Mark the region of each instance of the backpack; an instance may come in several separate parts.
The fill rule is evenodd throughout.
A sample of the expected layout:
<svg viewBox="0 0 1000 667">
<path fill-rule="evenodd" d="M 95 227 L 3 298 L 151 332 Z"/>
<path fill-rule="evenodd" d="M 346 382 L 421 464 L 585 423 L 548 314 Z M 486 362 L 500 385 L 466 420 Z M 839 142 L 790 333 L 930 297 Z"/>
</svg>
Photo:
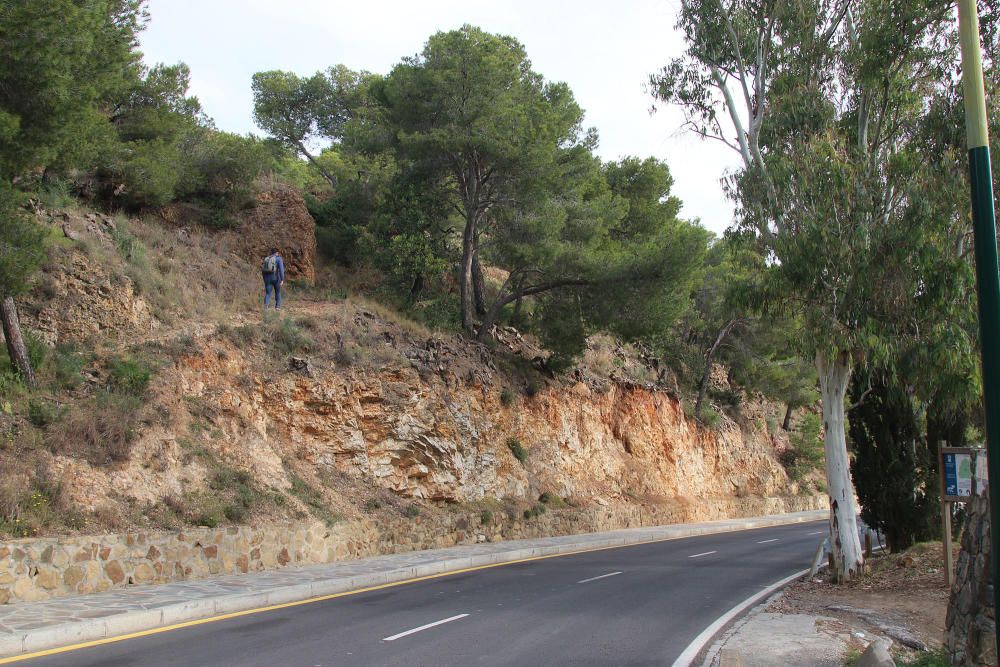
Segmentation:
<svg viewBox="0 0 1000 667">
<path fill-rule="evenodd" d="M 272 254 L 264 258 L 261 269 L 263 274 L 274 274 L 277 270 L 277 257 Z"/>
</svg>

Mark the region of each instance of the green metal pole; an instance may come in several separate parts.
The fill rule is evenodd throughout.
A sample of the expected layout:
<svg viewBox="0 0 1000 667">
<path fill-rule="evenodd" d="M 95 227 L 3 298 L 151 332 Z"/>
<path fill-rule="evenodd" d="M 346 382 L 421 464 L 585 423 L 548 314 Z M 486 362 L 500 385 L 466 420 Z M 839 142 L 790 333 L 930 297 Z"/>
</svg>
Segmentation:
<svg viewBox="0 0 1000 667">
<path fill-rule="evenodd" d="M 1000 274 L 998 264 L 994 205 L 978 17 L 976 0 L 959 0 L 959 17 L 971 192 L 972 215 L 974 231 L 986 431 L 989 475 L 994 485 L 1000 485 Z M 991 565 L 995 611 L 1000 610 L 1000 533 L 996 522 L 1000 517 L 1000 489 L 990 489 L 991 511 Z M 998 641 L 1000 646 L 1000 623 L 994 623 Z"/>
</svg>

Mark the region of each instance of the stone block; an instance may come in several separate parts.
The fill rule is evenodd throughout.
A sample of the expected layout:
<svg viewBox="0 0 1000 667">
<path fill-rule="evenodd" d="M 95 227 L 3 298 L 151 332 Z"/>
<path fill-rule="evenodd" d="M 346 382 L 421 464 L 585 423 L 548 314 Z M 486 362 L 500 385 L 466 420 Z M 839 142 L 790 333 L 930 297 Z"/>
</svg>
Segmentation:
<svg viewBox="0 0 1000 667">
<path fill-rule="evenodd" d="M 113 584 L 117 585 L 123 583 L 125 579 L 125 573 L 120 563 L 116 560 L 114 561 L 110 561 L 105 567 L 105 573 Z"/>
<path fill-rule="evenodd" d="M 133 579 L 134 583 L 139 584 L 149 583 L 153 581 L 155 577 L 155 573 L 152 567 L 146 563 L 141 563 L 136 565 L 133 572 Z"/>
<path fill-rule="evenodd" d="M 160 558 L 161 554 L 160 550 L 154 545 L 151 545 L 148 550 L 146 554 L 146 558 L 151 561 L 156 561 Z"/>
<path fill-rule="evenodd" d="M 66 587 L 73 591 L 76 591 L 78 585 L 86 576 L 86 570 L 77 564 L 66 569 L 63 573 L 63 581 Z"/>
<path fill-rule="evenodd" d="M 39 570 L 35 578 L 35 584 L 44 589 L 50 591 L 60 586 L 60 579 L 58 570 L 50 567 L 42 567 Z"/>
</svg>

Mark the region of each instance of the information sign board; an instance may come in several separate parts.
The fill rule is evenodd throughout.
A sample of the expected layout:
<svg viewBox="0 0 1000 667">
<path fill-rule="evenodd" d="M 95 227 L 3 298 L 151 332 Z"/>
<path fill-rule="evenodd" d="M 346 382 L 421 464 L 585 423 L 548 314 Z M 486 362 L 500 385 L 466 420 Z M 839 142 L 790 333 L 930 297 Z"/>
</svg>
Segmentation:
<svg viewBox="0 0 1000 667">
<path fill-rule="evenodd" d="M 958 502 L 967 501 L 972 494 L 974 486 L 977 491 L 984 489 L 988 480 L 988 475 L 986 462 L 987 458 L 985 449 L 971 448 L 954 448 L 942 447 L 942 469 L 944 493 L 944 500 Z"/>
</svg>

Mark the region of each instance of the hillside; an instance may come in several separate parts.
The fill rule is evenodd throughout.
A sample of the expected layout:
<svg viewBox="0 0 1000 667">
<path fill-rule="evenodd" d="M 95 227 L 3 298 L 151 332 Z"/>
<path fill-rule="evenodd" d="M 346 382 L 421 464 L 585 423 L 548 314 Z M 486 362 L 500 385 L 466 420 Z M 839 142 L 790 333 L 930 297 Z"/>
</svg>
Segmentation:
<svg viewBox="0 0 1000 667">
<path fill-rule="evenodd" d="M 236 230 L 212 232 L 185 222 L 183 210 L 143 221 L 78 209 L 35 212 L 52 236 L 49 261 L 20 308 L 44 388 L 31 393 L 3 374 L 4 483 L 0 529 L 9 537 L 111 533 L 249 524 L 257 527 L 314 522 L 364 533 L 344 555 L 480 540 L 818 507 L 821 501 L 793 485 L 777 458 L 788 442 L 776 425 L 783 409 L 749 398 L 710 429 L 687 417 L 664 372 L 658 384 L 637 379 L 658 377 L 635 350 L 599 336 L 577 367 L 558 375 L 537 368 L 544 351 L 512 328 L 500 329 L 494 346 L 430 330 L 340 285 L 344 273 L 314 267 L 313 225 L 296 194 L 287 191 L 264 192 Z M 278 225 L 284 230 L 280 243 L 292 260 L 287 304 L 279 316 L 259 311 L 257 263 L 261 245 Z"/>
</svg>

